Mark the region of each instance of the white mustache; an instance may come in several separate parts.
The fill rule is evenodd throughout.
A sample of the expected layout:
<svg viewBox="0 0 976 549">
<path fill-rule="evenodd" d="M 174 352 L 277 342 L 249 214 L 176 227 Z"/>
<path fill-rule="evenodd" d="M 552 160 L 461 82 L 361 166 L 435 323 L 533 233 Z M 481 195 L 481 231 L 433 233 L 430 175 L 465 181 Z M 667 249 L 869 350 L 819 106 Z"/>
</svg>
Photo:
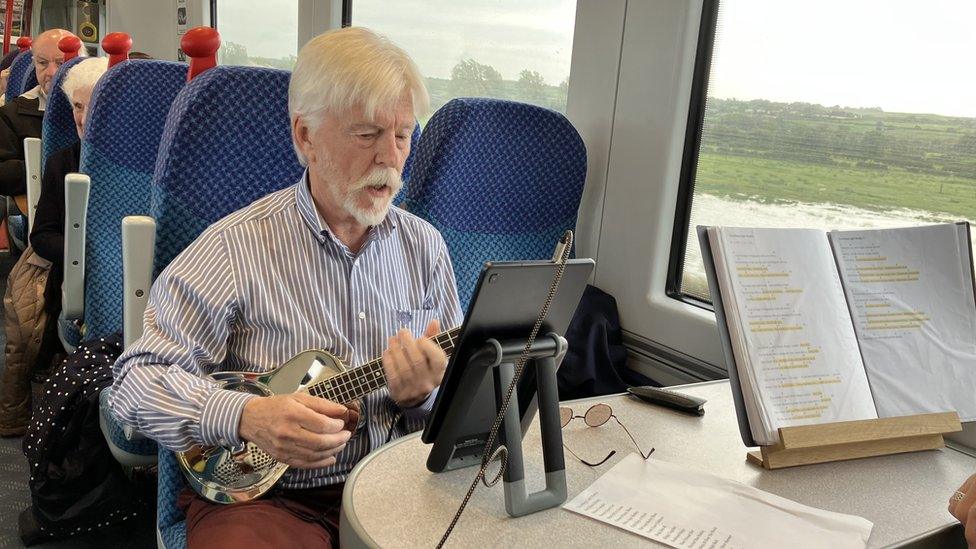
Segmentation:
<svg viewBox="0 0 976 549">
<path fill-rule="evenodd" d="M 349 191 L 357 191 L 369 187 L 384 185 L 390 187 L 394 195 L 399 191 L 403 184 L 400 173 L 394 168 L 377 168 L 355 183 Z"/>
</svg>

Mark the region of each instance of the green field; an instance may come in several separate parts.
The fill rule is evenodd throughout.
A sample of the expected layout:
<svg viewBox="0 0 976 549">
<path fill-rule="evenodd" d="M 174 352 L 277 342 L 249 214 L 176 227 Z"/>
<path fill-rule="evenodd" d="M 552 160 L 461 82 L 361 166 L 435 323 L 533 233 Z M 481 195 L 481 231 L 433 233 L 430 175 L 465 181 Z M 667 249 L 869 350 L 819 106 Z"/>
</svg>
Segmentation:
<svg viewBox="0 0 976 549">
<path fill-rule="evenodd" d="M 976 218 L 976 119 L 919 114 L 886 113 L 878 109 L 855 109 L 817 105 L 708 99 L 695 191 L 740 200 L 779 203 L 799 202 L 849 205 L 877 211 L 905 208 L 968 218 Z"/>
<path fill-rule="evenodd" d="M 738 200 L 751 200 L 766 203 L 789 203 L 793 202 L 842 204 L 878 211 L 906 208 L 972 219 L 976 216 L 976 181 L 958 177 L 914 173 L 899 169 L 890 169 L 884 172 L 853 167 L 831 167 L 797 162 L 702 153 L 699 158 L 699 165 L 695 191 Z"/>
</svg>

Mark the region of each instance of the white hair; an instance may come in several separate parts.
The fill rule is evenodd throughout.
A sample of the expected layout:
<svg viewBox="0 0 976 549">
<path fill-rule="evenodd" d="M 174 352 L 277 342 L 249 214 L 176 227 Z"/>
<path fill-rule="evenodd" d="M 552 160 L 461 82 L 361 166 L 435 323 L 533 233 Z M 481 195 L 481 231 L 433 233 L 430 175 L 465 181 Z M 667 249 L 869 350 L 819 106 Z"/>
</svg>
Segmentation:
<svg viewBox="0 0 976 549">
<path fill-rule="evenodd" d="M 69 68 L 68 74 L 64 79 L 62 85 L 62 89 L 70 101 L 75 91 L 87 87 L 94 87 L 98 80 L 106 71 L 108 67 L 108 62 L 107 58 L 101 57 L 95 57 L 86 59 L 75 64 Z"/>
<path fill-rule="evenodd" d="M 289 114 L 293 129 L 296 117 L 301 117 L 312 130 L 316 129 L 327 111 L 338 112 L 360 105 L 370 119 L 380 110 L 394 107 L 403 93 L 407 91 L 411 92 L 414 114 L 419 118 L 429 110 L 429 96 L 419 69 L 407 53 L 385 37 L 363 27 L 349 27 L 329 31 L 314 38 L 301 49 L 290 79 L 288 95 Z M 293 144 L 302 166 L 308 164 L 297 144 L 296 136 L 292 134 Z"/>
</svg>

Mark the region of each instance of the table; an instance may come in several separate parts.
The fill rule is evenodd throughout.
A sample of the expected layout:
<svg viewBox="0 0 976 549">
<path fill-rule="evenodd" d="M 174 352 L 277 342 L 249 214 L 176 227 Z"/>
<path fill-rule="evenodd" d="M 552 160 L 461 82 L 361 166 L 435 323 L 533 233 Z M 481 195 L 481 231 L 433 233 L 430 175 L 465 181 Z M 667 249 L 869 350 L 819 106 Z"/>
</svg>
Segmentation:
<svg viewBox="0 0 976 549">
<path fill-rule="evenodd" d="M 565 403 L 579 415 L 596 402 L 607 402 L 645 450 L 655 446 L 654 458 L 710 472 L 816 507 L 861 516 L 875 523 L 869 546 L 963 547 L 962 530 L 946 509 L 948 497 L 976 467 L 976 459 L 951 449 L 944 449 L 768 471 L 746 462 L 746 450 L 739 435 L 728 381 L 716 381 L 674 388 L 709 400 L 701 418 L 646 403 L 628 395 L 613 395 Z M 430 447 L 421 442 L 418 433 L 387 444 L 363 459 L 349 476 L 344 490 L 340 534 L 342 547 L 434 547 L 452 519 L 476 471 L 473 467 L 434 475 L 424 467 Z M 629 547 L 658 545 L 650 540 L 557 507 L 516 519 L 506 515 L 501 483 L 492 488 L 478 487 L 449 541 L 448 547 Z M 605 464 L 595 468 L 586 467 L 566 452 L 569 499 L 573 498 L 634 448 L 629 438 L 614 421 L 593 429 L 577 419 L 564 428 L 564 443 L 586 460 L 601 460 L 611 448 L 618 453 Z M 541 446 L 536 422 L 525 437 L 527 482 L 531 492 L 543 487 Z"/>
</svg>

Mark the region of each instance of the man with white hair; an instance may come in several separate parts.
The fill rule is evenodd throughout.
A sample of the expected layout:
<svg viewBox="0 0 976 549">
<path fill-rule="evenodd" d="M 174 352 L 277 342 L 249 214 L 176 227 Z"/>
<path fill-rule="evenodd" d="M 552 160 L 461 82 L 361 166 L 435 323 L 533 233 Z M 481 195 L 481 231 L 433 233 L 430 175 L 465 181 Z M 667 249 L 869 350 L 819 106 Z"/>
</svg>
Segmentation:
<svg viewBox="0 0 976 549">
<path fill-rule="evenodd" d="M 40 138 L 42 119 L 55 73 L 64 61 L 64 53 L 59 50 L 58 43 L 62 37 L 75 36 L 69 31 L 62 29 L 52 29 L 39 34 L 32 43 L 31 50 L 38 85 L 0 108 L 0 195 L 14 196 L 26 194 L 26 174 L 25 170 L 23 140 L 28 137 Z"/>
<path fill-rule="evenodd" d="M 420 72 L 406 53 L 383 37 L 360 27 L 331 31 L 313 39 L 300 52 L 289 85 L 289 107 L 294 148 L 307 170 L 298 184 L 274 193 L 212 225 L 162 272 L 152 286 L 143 336 L 117 360 L 111 406 L 116 415 L 172 450 L 186 450 L 195 444 L 233 446 L 248 440 L 292 467 L 272 494 L 254 502 L 227 506 L 211 504 L 187 490 L 179 500 L 186 515 L 190 547 L 291 546 L 327 547 L 337 541 L 337 521 L 342 485 L 355 463 L 392 437 L 422 428 L 447 363 L 445 352 L 429 339 L 441 329 L 458 326 L 462 319 L 450 260 L 444 240 L 429 223 L 390 205 L 399 188 L 416 118 L 428 108 L 429 100 Z M 389 388 L 372 393 L 358 403 L 338 403 L 300 393 L 262 397 L 221 389 L 206 375 L 218 370 L 268 371 L 309 348 L 326 348 L 353 368 L 381 356 Z"/>
</svg>

